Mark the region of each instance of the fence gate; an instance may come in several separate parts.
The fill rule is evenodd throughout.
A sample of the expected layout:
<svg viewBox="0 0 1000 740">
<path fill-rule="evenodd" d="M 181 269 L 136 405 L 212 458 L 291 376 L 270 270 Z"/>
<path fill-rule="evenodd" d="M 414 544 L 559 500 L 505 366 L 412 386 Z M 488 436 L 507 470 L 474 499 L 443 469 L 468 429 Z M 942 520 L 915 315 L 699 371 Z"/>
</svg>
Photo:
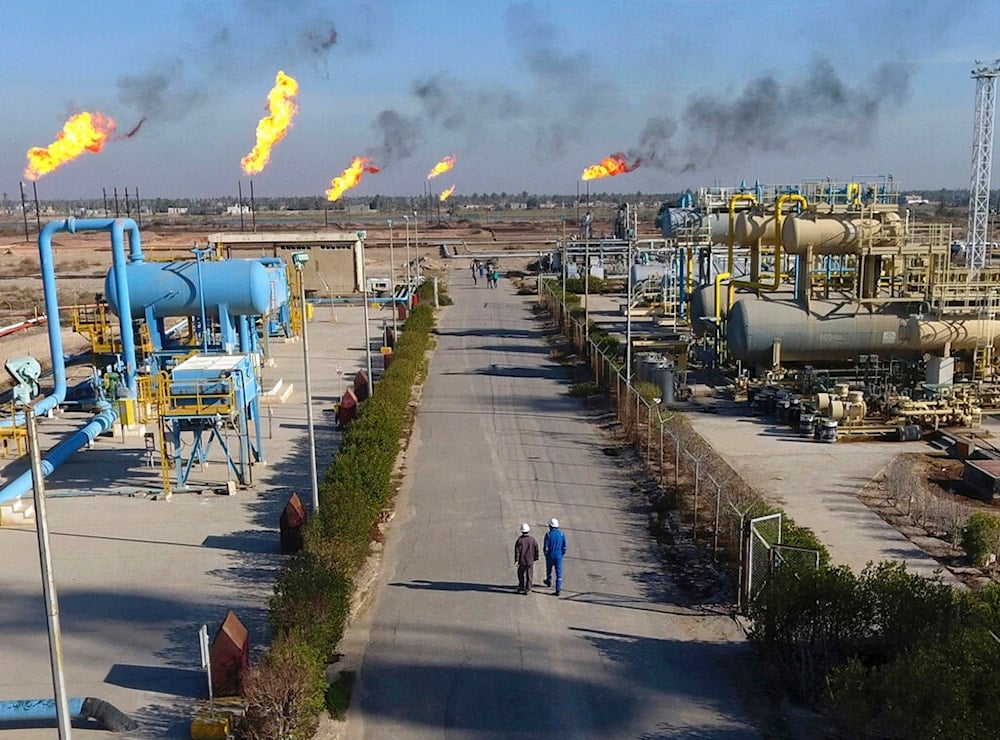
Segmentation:
<svg viewBox="0 0 1000 740">
<path fill-rule="evenodd" d="M 782 513 L 753 518 L 748 523 L 744 541 L 743 568 L 739 598 L 739 608 L 744 611 L 766 582 L 770 567 L 772 546 L 781 544 Z"/>
</svg>

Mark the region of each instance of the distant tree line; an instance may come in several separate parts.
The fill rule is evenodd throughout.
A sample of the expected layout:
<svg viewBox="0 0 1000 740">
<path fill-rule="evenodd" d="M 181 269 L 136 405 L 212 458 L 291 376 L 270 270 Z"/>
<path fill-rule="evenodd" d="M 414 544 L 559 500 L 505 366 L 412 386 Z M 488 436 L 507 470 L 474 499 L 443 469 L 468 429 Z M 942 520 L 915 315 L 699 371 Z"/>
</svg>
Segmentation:
<svg viewBox="0 0 1000 740">
<path fill-rule="evenodd" d="M 454 210 L 467 206 L 483 206 L 492 210 L 556 208 L 561 209 L 584 207 L 589 203 L 581 194 L 579 203 L 575 195 L 501 191 L 453 195 L 443 204 L 439 204 L 437 193 L 426 196 L 396 196 L 382 195 L 346 197 L 332 204 L 321 195 L 301 196 L 256 197 L 252 203 L 258 212 L 307 211 L 342 211 L 366 206 L 372 210 L 392 212 Z M 140 198 L 138 205 L 133 194 L 128 209 L 136 212 L 139 204 L 143 213 L 166 214 L 170 208 L 186 208 L 189 215 L 200 216 L 225 215 L 228 208 L 238 204 L 237 195 L 199 198 L 164 197 Z M 939 189 L 935 190 L 907 190 L 904 195 L 919 197 L 929 202 L 918 207 L 938 215 L 949 216 L 959 209 L 964 213 L 968 206 L 969 189 Z M 677 205 L 682 197 L 681 192 L 649 193 L 638 191 L 631 193 L 594 192 L 586 196 L 595 207 L 612 203 L 642 204 L 648 207 L 660 204 Z M 41 212 L 72 213 L 88 212 L 115 215 L 115 203 L 110 194 L 106 197 L 65 200 L 45 200 L 40 202 Z M 991 192 L 991 211 L 1000 212 L 1000 189 Z M 124 194 L 119 192 L 117 211 L 123 216 L 126 211 Z M 20 202 L 11 199 L 5 201 L 6 211 L 13 212 Z M 251 202 L 248 193 L 243 193 L 242 205 L 249 206 Z"/>
</svg>

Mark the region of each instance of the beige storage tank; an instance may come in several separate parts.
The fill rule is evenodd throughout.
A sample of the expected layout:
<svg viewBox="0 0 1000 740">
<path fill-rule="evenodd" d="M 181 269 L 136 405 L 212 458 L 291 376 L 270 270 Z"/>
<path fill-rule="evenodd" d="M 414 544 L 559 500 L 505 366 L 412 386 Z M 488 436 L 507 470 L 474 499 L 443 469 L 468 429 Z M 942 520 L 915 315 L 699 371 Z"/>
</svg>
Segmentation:
<svg viewBox="0 0 1000 740">
<path fill-rule="evenodd" d="M 807 247 L 812 247 L 813 255 L 837 255 L 858 253 L 862 247 L 872 243 L 881 243 L 902 236 L 902 226 L 899 215 L 895 213 L 886 213 L 880 218 L 862 218 L 855 215 L 789 216 L 783 221 L 781 235 L 783 249 L 788 253 L 797 255 L 805 254 Z"/>
</svg>

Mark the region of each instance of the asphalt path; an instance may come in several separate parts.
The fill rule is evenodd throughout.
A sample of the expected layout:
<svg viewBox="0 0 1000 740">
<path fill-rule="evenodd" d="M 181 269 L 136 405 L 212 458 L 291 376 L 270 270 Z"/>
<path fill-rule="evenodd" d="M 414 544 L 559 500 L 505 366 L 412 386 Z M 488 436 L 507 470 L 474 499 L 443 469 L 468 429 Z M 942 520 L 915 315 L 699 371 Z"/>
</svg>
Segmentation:
<svg viewBox="0 0 1000 740">
<path fill-rule="evenodd" d="M 611 418 L 567 395 L 566 371 L 550 357 L 543 324 L 532 316 L 532 296 L 517 296 L 506 279 L 495 289 L 473 285 L 467 271 L 460 271 L 448 288 L 456 304 L 439 313 L 437 343 L 422 396 L 395 518 L 387 536 L 383 566 L 372 602 L 348 635 L 364 652 L 343 736 L 354 738 L 461 737 L 755 737 L 739 701 L 735 676 L 748 648 L 738 627 L 726 614 L 684 604 L 665 575 L 647 525 L 648 504 L 634 486 L 626 463 L 603 452 L 613 441 L 602 428 Z M 534 593 L 518 596 L 512 550 L 520 522 L 529 522 L 540 545 L 550 516 L 559 518 L 569 540 L 562 596 L 543 586 L 543 566 L 536 567 Z"/>
</svg>

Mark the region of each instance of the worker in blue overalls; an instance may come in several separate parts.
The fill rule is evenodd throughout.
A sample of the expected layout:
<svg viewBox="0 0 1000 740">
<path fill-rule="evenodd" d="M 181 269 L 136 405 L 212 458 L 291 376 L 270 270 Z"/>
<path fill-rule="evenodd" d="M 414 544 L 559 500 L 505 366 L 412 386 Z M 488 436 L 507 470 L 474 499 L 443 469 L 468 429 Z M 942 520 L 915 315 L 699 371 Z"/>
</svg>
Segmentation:
<svg viewBox="0 0 1000 740">
<path fill-rule="evenodd" d="M 565 533 L 559 527 L 559 521 L 553 517 L 549 522 L 549 530 L 544 537 L 543 550 L 546 562 L 546 577 L 543 583 L 547 586 L 552 586 L 552 571 L 555 570 L 555 595 L 559 596 L 561 592 L 562 580 L 562 562 L 567 549 Z"/>
</svg>

